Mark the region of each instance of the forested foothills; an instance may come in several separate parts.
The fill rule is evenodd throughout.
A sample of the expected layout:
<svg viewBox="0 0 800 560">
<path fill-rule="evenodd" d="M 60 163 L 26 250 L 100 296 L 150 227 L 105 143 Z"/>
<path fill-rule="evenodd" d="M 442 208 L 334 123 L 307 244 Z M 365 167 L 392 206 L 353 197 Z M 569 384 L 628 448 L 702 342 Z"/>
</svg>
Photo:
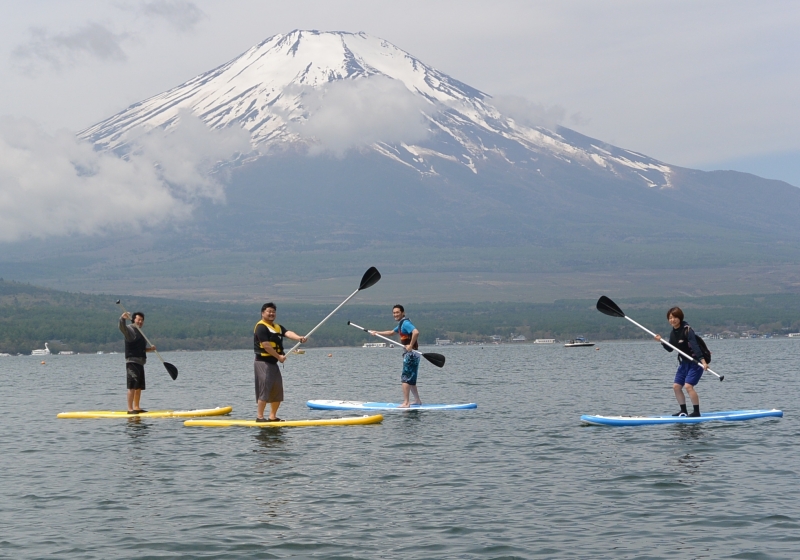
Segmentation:
<svg viewBox="0 0 800 560">
<path fill-rule="evenodd" d="M 259 318 L 260 303 L 247 304 L 213 303 L 118 295 L 92 295 L 63 292 L 0 279 L 0 352 L 28 354 L 48 342 L 52 351 L 70 350 L 76 352 L 123 351 L 123 340 L 116 326 L 121 311 L 114 303 L 120 297 L 129 311 L 141 310 L 146 316 L 144 331 L 161 350 L 188 350 L 250 348 L 252 344 L 252 328 Z M 643 337 L 643 333 L 626 321 L 610 318 L 595 311 L 595 300 L 561 300 L 548 304 L 501 302 L 473 303 L 419 303 L 406 305 L 406 312 L 421 332 L 421 343 L 433 343 L 437 337 L 466 342 L 489 342 L 492 335 L 508 341 L 512 335 L 522 335 L 529 341 L 536 338 L 566 339 L 584 335 L 596 340 Z M 628 315 L 658 332 L 667 333 L 666 310 L 673 305 L 680 305 L 685 311 L 689 322 L 698 332 L 782 334 L 800 331 L 800 294 L 625 299 L 612 294 Z M 348 319 L 368 328 L 388 329 L 393 325 L 390 308 L 394 300 L 384 306 L 348 304 L 315 333 L 307 347 L 359 345 L 370 339 L 364 333 L 347 325 Z M 327 304 L 278 303 L 278 322 L 304 335 L 333 309 L 338 302 Z"/>
</svg>

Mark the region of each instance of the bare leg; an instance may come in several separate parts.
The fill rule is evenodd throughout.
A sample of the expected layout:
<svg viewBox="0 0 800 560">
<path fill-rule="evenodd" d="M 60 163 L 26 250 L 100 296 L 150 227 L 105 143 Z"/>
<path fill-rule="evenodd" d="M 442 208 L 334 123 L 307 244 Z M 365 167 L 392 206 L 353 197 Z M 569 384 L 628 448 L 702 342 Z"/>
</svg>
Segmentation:
<svg viewBox="0 0 800 560">
<path fill-rule="evenodd" d="M 683 386 L 676 383 L 674 383 L 673 388 L 677 401 L 679 405 L 686 405 L 686 400 L 683 391 Z"/>
<path fill-rule="evenodd" d="M 411 386 L 407 383 L 402 383 L 402 387 L 404 398 L 403 402 L 397 408 L 409 408 L 409 398 L 410 390 Z"/>
<path fill-rule="evenodd" d="M 258 400 L 257 401 L 257 418 L 261 419 L 265 416 L 263 416 L 266 405 L 266 401 Z"/>
<path fill-rule="evenodd" d="M 270 402 L 270 406 L 271 412 L 269 418 L 271 420 L 273 420 L 277 418 L 277 412 L 281 402 L 279 401 L 275 402 Z"/>
<path fill-rule="evenodd" d="M 413 404 L 417 405 L 421 405 L 422 404 L 416 385 L 412 385 L 414 386 L 410 386 L 410 390 L 412 394 L 413 394 L 415 398 L 415 402 Z"/>
<path fill-rule="evenodd" d="M 131 412 L 136 409 L 133 406 L 135 390 L 133 389 L 128 389 L 127 392 L 127 408 L 129 412 Z"/>
<path fill-rule="evenodd" d="M 133 402 L 134 410 L 141 410 L 140 405 L 141 389 L 136 389 L 135 391 L 134 389 Z"/>
<path fill-rule="evenodd" d="M 693 405 L 699 406 L 699 396 L 695 390 L 693 385 L 687 383 L 684 386 L 689 397 Z"/>
</svg>

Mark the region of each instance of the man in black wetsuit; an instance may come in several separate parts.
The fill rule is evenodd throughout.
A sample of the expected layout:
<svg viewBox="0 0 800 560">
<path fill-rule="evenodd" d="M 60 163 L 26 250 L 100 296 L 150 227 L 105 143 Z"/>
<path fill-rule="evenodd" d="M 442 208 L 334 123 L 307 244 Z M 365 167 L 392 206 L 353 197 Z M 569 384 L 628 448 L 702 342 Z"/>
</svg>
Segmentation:
<svg viewBox="0 0 800 560">
<path fill-rule="evenodd" d="M 146 389 L 144 366 L 146 362 L 146 353 L 156 350 L 155 346 L 147 347 L 147 343 L 140 330 L 144 322 L 144 314 L 138 311 L 133 313 L 132 318 L 127 311 L 120 317 L 119 328 L 125 339 L 126 376 L 127 380 L 127 408 L 128 414 L 137 414 L 147 412 L 140 407 L 141 391 Z M 126 325 L 126 320 L 132 320 L 132 325 Z"/>
</svg>

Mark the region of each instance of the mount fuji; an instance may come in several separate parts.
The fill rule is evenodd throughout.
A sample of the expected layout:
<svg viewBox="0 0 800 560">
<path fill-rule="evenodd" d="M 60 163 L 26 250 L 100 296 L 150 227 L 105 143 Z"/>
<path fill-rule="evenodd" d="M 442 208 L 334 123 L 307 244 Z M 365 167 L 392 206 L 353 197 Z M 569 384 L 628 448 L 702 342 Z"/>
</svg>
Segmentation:
<svg viewBox="0 0 800 560">
<path fill-rule="evenodd" d="M 627 273 L 626 286 L 649 284 L 658 292 L 746 293 L 792 289 L 800 279 L 800 190 L 785 183 L 730 171 L 704 172 L 683 168 L 588 137 L 454 79 L 386 41 L 366 33 L 298 31 L 271 37 L 234 59 L 183 84 L 138 103 L 78 134 L 98 150 L 129 158 L 149 133 L 170 134 L 192 118 L 220 133 L 245 130 L 250 148 L 215 166 L 216 179 L 224 185 L 225 201 L 196 201 L 192 220 L 148 231 L 137 238 L 105 238 L 58 245 L 58 269 L 39 264 L 22 267 L 42 283 L 71 283 L 101 291 L 127 281 L 141 293 L 235 299 L 289 276 L 313 281 L 357 274 L 365 262 L 414 283 L 416 294 L 431 288 L 424 278 L 443 273 L 478 277 L 477 284 L 500 286 L 514 274 L 519 288 L 513 297 L 530 292 L 530 274 L 549 274 L 557 297 L 594 293 L 598 273 L 610 287 Z M 459 299 L 456 290 L 430 297 Z M 482 301 L 475 291 L 463 298 Z"/>
</svg>

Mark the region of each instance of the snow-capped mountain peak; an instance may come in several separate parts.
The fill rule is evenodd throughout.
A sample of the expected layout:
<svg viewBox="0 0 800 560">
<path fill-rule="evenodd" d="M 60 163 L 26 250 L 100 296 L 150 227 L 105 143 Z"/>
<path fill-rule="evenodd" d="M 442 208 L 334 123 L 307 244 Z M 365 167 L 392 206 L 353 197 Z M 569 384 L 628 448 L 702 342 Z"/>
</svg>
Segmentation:
<svg viewBox="0 0 800 560">
<path fill-rule="evenodd" d="M 263 154 L 292 145 L 341 153 L 351 148 L 372 149 L 423 174 L 436 174 L 438 162 L 456 162 L 479 174 L 481 163 L 494 158 L 533 165 L 539 156 L 547 156 L 613 173 L 629 175 L 649 186 L 669 186 L 670 167 L 651 158 L 597 142 L 562 128 L 556 131 L 540 126 L 525 126 L 502 114 L 492 104 L 491 97 L 427 65 L 387 41 L 363 33 L 331 32 L 297 30 L 268 38 L 236 58 L 181 85 L 136 104 L 114 116 L 81 132 L 79 136 L 94 143 L 98 150 L 125 151 L 138 135 L 156 128 L 170 129 L 178 124 L 185 110 L 215 129 L 239 125 L 250 133 L 254 152 Z"/>
</svg>

